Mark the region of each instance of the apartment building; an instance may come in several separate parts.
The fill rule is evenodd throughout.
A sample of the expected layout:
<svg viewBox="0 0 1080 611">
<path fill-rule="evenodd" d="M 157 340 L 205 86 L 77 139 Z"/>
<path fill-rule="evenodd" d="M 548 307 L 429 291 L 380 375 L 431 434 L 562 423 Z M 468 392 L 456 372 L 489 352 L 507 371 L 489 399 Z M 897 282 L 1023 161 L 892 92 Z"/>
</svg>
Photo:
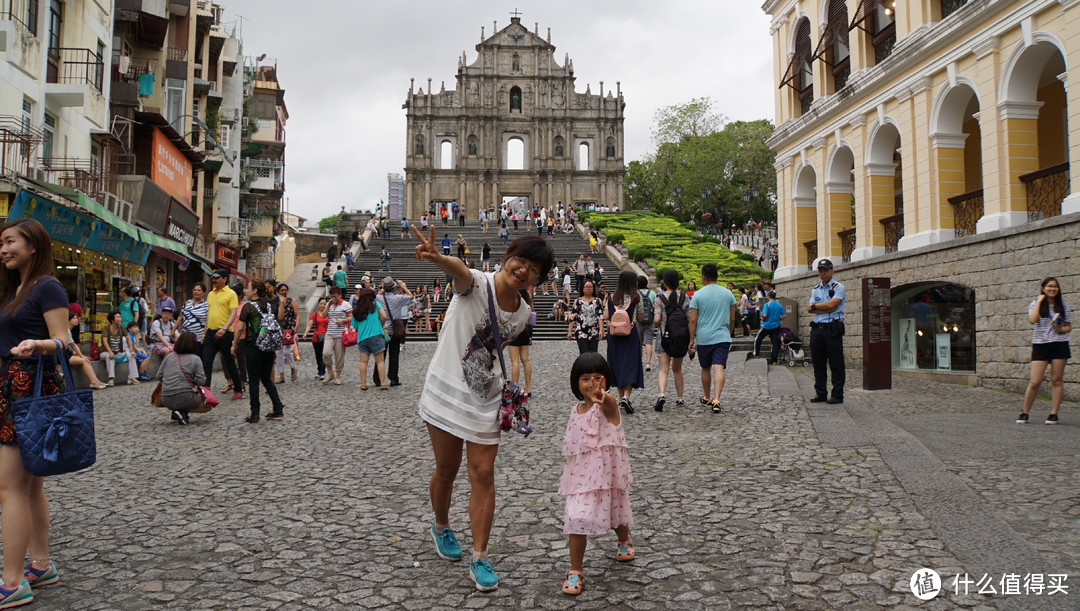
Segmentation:
<svg viewBox="0 0 1080 611">
<path fill-rule="evenodd" d="M 284 99 L 284 90 L 278 81 L 276 65 L 262 65 L 263 56 L 247 63 L 244 67 L 245 106 L 247 110 L 241 124 L 242 160 L 240 200 L 240 216 L 250 222 L 248 265 L 250 272 L 261 278 L 270 278 L 276 275 L 274 256 L 284 227 L 281 221 L 282 203 L 285 190 L 285 161 L 286 125 L 288 114 Z"/>
</svg>

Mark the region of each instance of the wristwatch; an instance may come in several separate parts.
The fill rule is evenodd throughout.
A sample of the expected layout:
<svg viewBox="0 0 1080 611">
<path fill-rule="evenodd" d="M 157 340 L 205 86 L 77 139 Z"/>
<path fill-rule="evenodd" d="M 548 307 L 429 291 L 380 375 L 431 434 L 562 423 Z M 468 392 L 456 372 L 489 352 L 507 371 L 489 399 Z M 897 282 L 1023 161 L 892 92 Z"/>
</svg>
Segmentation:
<svg viewBox="0 0 1080 611">
<path fill-rule="evenodd" d="M 815 311 L 816 309 L 816 304 L 811 304 L 810 309 L 811 311 Z"/>
</svg>

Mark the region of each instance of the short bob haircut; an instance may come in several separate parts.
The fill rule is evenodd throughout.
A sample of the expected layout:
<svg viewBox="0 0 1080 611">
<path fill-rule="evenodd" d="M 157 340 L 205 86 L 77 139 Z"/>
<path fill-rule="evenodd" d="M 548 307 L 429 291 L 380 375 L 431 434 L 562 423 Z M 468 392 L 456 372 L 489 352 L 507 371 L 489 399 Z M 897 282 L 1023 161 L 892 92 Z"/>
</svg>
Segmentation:
<svg viewBox="0 0 1080 611">
<path fill-rule="evenodd" d="M 605 382 L 605 391 L 612 387 L 614 381 L 613 373 L 606 359 L 600 354 L 596 352 L 587 352 L 579 355 L 572 366 L 570 377 L 570 385 L 572 393 L 580 400 L 585 399 L 579 387 L 579 380 L 582 375 L 595 373 L 604 376 Z"/>
<path fill-rule="evenodd" d="M 531 235 L 516 238 L 509 246 L 504 258 L 517 257 L 538 265 L 539 273 L 536 283 L 537 287 L 542 282 L 546 282 L 548 274 L 555 262 L 553 250 L 546 239 Z"/>
<path fill-rule="evenodd" d="M 197 352 L 198 344 L 195 334 L 186 330 L 180 334 L 174 345 L 174 351 L 178 354 L 193 354 Z"/>
</svg>

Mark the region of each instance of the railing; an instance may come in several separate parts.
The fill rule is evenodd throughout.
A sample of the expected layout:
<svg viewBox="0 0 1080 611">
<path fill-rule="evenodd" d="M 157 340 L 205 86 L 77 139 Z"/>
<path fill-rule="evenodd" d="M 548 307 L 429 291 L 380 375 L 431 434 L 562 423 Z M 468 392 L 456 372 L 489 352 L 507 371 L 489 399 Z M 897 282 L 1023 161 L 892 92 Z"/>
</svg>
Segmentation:
<svg viewBox="0 0 1080 611">
<path fill-rule="evenodd" d="M 1037 220 L 1060 215 L 1062 202 L 1070 191 L 1069 162 L 1064 162 L 1035 172 L 1020 176 L 1019 178 L 1027 187 L 1027 208 L 1029 221 Z"/>
<path fill-rule="evenodd" d="M 894 28 L 887 28 L 887 30 L 882 32 L 874 39 L 873 43 L 875 50 L 875 64 L 880 63 L 889 57 L 892 53 L 897 41 L 897 37 Z M 885 33 L 890 31 L 892 33 Z"/>
<path fill-rule="evenodd" d="M 128 62 L 127 71 L 121 72 L 119 68 L 121 59 L 120 55 L 113 55 L 113 65 L 116 72 L 116 81 L 134 82 L 138 81 L 139 77 L 144 74 L 157 74 L 158 63 L 158 59 L 129 57 Z"/>
<path fill-rule="evenodd" d="M 948 202 L 954 206 L 954 219 L 955 237 L 959 238 L 975 234 L 977 221 L 983 216 L 984 210 L 983 188 L 974 191 L 948 198 Z"/>
<path fill-rule="evenodd" d="M 0 21 L 11 21 L 17 23 L 36 37 L 37 35 L 37 20 L 38 0 L 9 0 L 0 4 Z"/>
<path fill-rule="evenodd" d="M 167 60 L 186 61 L 187 55 L 187 48 L 168 47 L 167 52 Z"/>
<path fill-rule="evenodd" d="M 40 166 L 46 177 L 46 181 L 82 191 L 88 195 L 95 197 L 106 190 L 106 177 L 103 166 L 91 159 L 72 157 L 44 157 L 39 159 Z"/>
<path fill-rule="evenodd" d="M 217 191 L 216 189 L 206 188 L 203 191 L 204 202 L 208 202 L 212 201 L 216 199 Z"/>
<path fill-rule="evenodd" d="M 814 263 L 818 256 L 817 239 L 803 243 L 807 254 L 807 266 L 808 270 L 813 271 L 814 269 Z"/>
<path fill-rule="evenodd" d="M 942 19 L 946 18 L 953 13 L 958 10 L 964 5 L 967 4 L 968 0 L 941 0 L 941 11 Z"/>
<path fill-rule="evenodd" d="M 56 60 L 55 67 L 50 60 L 50 65 L 47 76 L 47 82 L 51 83 L 74 84 L 88 84 L 94 87 L 98 92 L 102 92 L 102 83 L 104 75 L 104 63 L 102 57 L 89 49 L 71 48 L 54 48 L 49 50 L 50 57 Z"/>
<path fill-rule="evenodd" d="M 245 218 L 237 218 L 238 240 L 245 241 L 249 240 L 252 223 L 251 219 Z"/>
<path fill-rule="evenodd" d="M 904 235 L 904 216 L 902 213 L 880 219 L 880 223 L 884 226 L 885 253 L 893 253 L 898 251 L 898 245 L 900 240 Z"/>
<path fill-rule="evenodd" d="M 28 174 L 30 164 L 34 151 L 38 145 L 44 142 L 44 134 L 24 123 L 20 118 L 9 115 L 0 115 L 0 173 L 11 173 Z"/>
<path fill-rule="evenodd" d="M 842 262 L 847 263 L 851 261 L 851 256 L 855 248 L 856 242 L 856 228 L 851 228 L 837 233 L 838 236 L 841 242 L 841 258 Z"/>
</svg>

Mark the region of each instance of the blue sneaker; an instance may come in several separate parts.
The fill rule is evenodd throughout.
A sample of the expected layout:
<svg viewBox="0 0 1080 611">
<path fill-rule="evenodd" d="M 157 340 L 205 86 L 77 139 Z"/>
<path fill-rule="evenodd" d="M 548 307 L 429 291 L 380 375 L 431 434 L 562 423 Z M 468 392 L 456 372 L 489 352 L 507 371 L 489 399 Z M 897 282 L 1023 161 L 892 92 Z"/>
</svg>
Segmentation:
<svg viewBox="0 0 1080 611">
<path fill-rule="evenodd" d="M 147 374 L 145 373 L 141 373 L 138 377 L 137 379 L 143 382 L 149 382 L 153 380 L 153 378 Z"/>
<path fill-rule="evenodd" d="M 448 526 L 440 533 L 436 531 L 434 525 L 430 529 L 431 537 L 436 547 L 437 554 L 443 559 L 451 561 L 459 561 L 462 557 L 462 549 L 453 532 Z"/>
<path fill-rule="evenodd" d="M 32 602 L 34 598 L 30 584 L 26 580 L 22 580 L 18 586 L 14 588 L 7 588 L 0 582 L 0 609 L 5 609 L 24 605 Z"/>
<path fill-rule="evenodd" d="M 41 587 L 54 584 L 59 581 L 59 574 L 54 562 L 50 562 L 48 568 L 39 570 L 34 568 L 31 563 L 26 563 L 24 567 L 24 578 L 30 584 L 32 588 Z"/>
<path fill-rule="evenodd" d="M 495 591 L 498 587 L 498 578 L 490 564 L 485 560 L 475 560 L 470 563 L 470 575 L 475 584 L 477 590 L 483 592 Z"/>
</svg>

